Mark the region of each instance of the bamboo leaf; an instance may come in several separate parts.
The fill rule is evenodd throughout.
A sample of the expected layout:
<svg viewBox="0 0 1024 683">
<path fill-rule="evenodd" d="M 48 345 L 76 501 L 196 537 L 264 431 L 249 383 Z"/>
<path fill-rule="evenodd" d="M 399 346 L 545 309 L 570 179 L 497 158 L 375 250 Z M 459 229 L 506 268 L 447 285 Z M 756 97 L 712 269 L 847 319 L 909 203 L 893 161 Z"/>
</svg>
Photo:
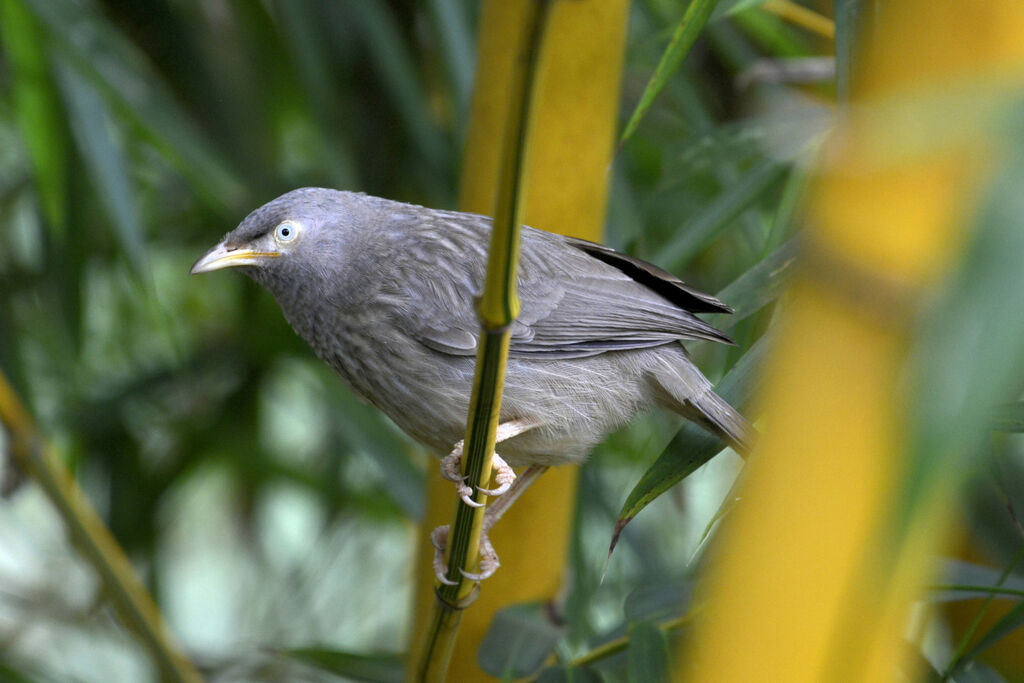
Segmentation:
<svg viewBox="0 0 1024 683">
<path fill-rule="evenodd" d="M 480 646 L 476 657 L 482 670 L 504 680 L 523 678 L 538 671 L 554 650 L 564 634 L 562 629 L 556 626 L 547 614 L 545 606 L 538 603 L 511 605 L 499 611 L 495 616 Z"/>
<path fill-rule="evenodd" d="M 629 625 L 629 646 L 627 650 L 628 676 L 629 683 L 656 683 L 669 680 L 669 658 L 668 641 L 665 633 L 650 621 L 643 621 Z"/>
<path fill-rule="evenodd" d="M 357 681 L 365 681 L 371 683 L 399 683 L 404 680 L 404 669 L 402 660 L 398 655 L 384 654 L 370 655 L 358 654 L 325 648 L 310 647 L 278 650 L 280 654 L 323 671 Z"/>
<path fill-rule="evenodd" d="M 1024 402 L 1018 402 L 1002 404 L 996 410 L 993 427 L 994 431 L 1017 433 L 1024 433 Z"/>
<path fill-rule="evenodd" d="M 420 151 L 421 156 L 440 168 L 446 161 L 446 152 L 434 123 L 428 116 L 430 108 L 416 73 L 416 62 L 402 40 L 397 26 L 386 5 L 379 0 L 365 0 L 351 5 L 363 28 L 363 32 L 367 39 L 366 43 L 382 82 L 388 86 L 387 90 L 393 99 L 411 140 Z"/>
<path fill-rule="evenodd" d="M 631 622 L 648 621 L 677 617 L 684 612 L 690 601 L 692 589 L 688 583 L 670 582 L 672 583 L 644 584 L 639 586 L 628 595 L 623 605 L 623 612 L 626 619 Z"/>
<path fill-rule="evenodd" d="M 15 115 L 33 166 L 40 200 L 51 229 L 62 235 L 66 225 L 67 204 L 66 189 L 66 161 L 65 137 L 60 119 L 58 102 L 48 70 L 45 42 L 35 19 L 20 0 L 1 0 L 0 5 L 0 34 L 13 78 L 11 89 Z"/>
<path fill-rule="evenodd" d="M 138 49 L 89 5 L 63 0 L 25 0 L 26 4 L 39 20 L 66 61 L 97 87 L 114 109 L 135 125 L 177 168 L 199 194 L 220 211 L 227 212 L 228 207 L 240 206 L 245 195 L 244 186 L 230 167 L 216 152 L 216 146 L 201 134 Z"/>
<path fill-rule="evenodd" d="M 120 151 L 111 136 L 112 123 L 106 105 L 94 88 L 75 71 L 58 59 L 56 67 L 58 82 L 66 102 L 73 135 L 82 156 L 90 171 L 89 175 L 100 195 L 113 225 L 115 238 L 137 274 L 146 272 L 145 247 L 134 201 L 134 191 Z"/>
<path fill-rule="evenodd" d="M 537 683 L 603 683 L 603 677 L 592 669 L 588 667 L 568 665 L 559 667 L 550 667 L 541 672 L 537 679 Z"/>
<path fill-rule="evenodd" d="M 744 11 L 751 8 L 765 3 L 768 0 L 721 0 L 713 12 L 710 21 L 716 21 L 736 13 Z"/>
<path fill-rule="evenodd" d="M 452 90 L 454 115 L 454 130 L 461 136 L 464 131 L 473 80 L 476 49 L 465 12 L 456 0 L 428 0 L 426 5 L 430 13 L 436 39 L 441 52 L 447 79 Z"/>
<path fill-rule="evenodd" d="M 679 68 L 706 24 L 718 0 L 691 0 L 682 19 L 676 28 L 668 47 L 662 56 L 656 68 L 628 122 L 620 139 L 620 145 L 632 136 L 654 101 L 664 88 L 666 84 Z"/>
<path fill-rule="evenodd" d="M 680 238 L 667 244 L 659 255 L 661 261 L 674 266 L 685 265 L 726 229 L 736 218 L 782 178 L 787 168 L 785 164 L 770 158 L 765 158 L 758 162 L 735 183 L 724 190 L 706 208 L 678 230 Z"/>
<path fill-rule="evenodd" d="M 639 512 L 660 495 L 697 469 L 725 447 L 721 440 L 691 422 L 686 422 L 667 447 L 664 452 L 644 474 L 628 496 L 619 513 L 609 548 L 609 555 L 614 550 L 622 531 Z M 762 337 L 735 365 L 716 388 L 716 392 L 726 401 L 741 411 L 748 409 L 756 387 L 760 368 L 771 339 Z"/>
<path fill-rule="evenodd" d="M 965 249 L 963 262 L 944 295 L 929 312 L 918 334 L 912 367 L 917 400 L 911 401 L 913 436 L 904 513 L 909 514 L 925 489 L 952 471 L 966 471 L 969 459 L 983 447 L 991 421 L 991 406 L 1011 399 L 1020 393 L 1024 374 L 1024 300 L 1018 295 L 1024 288 L 1024 275 L 1020 268 L 1019 254 L 1024 253 L 1024 232 L 1018 228 L 1024 217 L 1024 196 L 1018 190 L 1024 178 L 1024 165 L 1015 154 L 1005 170 L 996 178 L 978 215 L 972 241 Z M 1016 121 L 1007 151 L 1024 148 L 1024 121 Z"/>
<path fill-rule="evenodd" d="M 1024 602 L 1021 602 L 996 622 L 962 657 L 963 662 L 972 662 L 983 652 L 1024 626 Z"/>
<path fill-rule="evenodd" d="M 718 293 L 718 297 L 733 308 L 733 314 L 717 314 L 707 317 L 709 322 L 725 332 L 779 297 L 787 284 L 797 259 L 799 247 L 798 238 L 793 238 L 745 272 L 729 285 Z"/>
<path fill-rule="evenodd" d="M 854 0 L 836 0 L 834 6 L 835 38 L 836 80 L 837 97 L 840 103 L 847 103 L 850 97 L 851 79 L 853 63 L 853 47 L 857 34 L 859 6 L 864 3 Z"/>
</svg>

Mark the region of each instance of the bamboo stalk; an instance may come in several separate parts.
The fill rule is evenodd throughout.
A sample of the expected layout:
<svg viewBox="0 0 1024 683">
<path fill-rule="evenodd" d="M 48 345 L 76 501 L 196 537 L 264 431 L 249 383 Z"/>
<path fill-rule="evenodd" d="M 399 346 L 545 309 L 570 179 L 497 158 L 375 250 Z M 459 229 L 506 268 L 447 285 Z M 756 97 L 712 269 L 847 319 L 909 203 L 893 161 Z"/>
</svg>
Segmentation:
<svg viewBox="0 0 1024 683">
<path fill-rule="evenodd" d="M 0 371 L 0 423 L 9 433 L 11 454 L 18 466 L 38 483 L 54 505 L 66 524 L 73 543 L 99 576 L 107 596 L 121 619 L 147 650 L 160 671 L 163 680 L 178 683 L 194 683 L 202 681 L 202 677 L 172 637 L 154 601 L 134 571 L 130 562 L 57 455 L 38 433 L 29 415 L 4 375 Z"/>
<path fill-rule="evenodd" d="M 545 29 L 553 0 L 537 0 L 530 4 L 531 26 L 525 42 L 525 58 L 521 67 L 513 71 L 510 121 L 503 144 L 503 160 L 483 293 L 478 308 L 481 325 L 476 367 L 464 448 L 464 473 L 478 503 L 485 497 L 476 488 L 489 482 L 499 416 L 511 325 L 520 311 L 516 284 L 519 248 L 520 217 L 524 198 L 525 175 L 528 167 L 526 152 L 534 100 L 535 78 L 542 51 Z M 461 570 L 477 570 L 484 508 L 474 508 L 459 500 L 447 545 L 448 585 L 437 582 L 435 601 L 420 660 L 410 672 L 415 680 L 444 681 L 457 634 L 461 612 L 474 595 L 475 583 L 464 578 Z"/>
</svg>

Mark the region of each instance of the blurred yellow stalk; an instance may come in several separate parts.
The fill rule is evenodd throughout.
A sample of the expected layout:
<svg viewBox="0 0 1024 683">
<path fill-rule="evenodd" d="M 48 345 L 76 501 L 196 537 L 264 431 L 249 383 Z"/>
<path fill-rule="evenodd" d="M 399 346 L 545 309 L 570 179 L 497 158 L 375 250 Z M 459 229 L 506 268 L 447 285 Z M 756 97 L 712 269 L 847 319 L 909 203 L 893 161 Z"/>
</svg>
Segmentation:
<svg viewBox="0 0 1024 683">
<path fill-rule="evenodd" d="M 540 80 L 531 135 L 530 168 L 524 222 L 530 225 L 594 240 L 601 236 L 616 122 L 628 0 L 575 0 L 555 2 L 550 20 L 545 70 L 537 76 Z M 476 652 L 496 611 L 511 603 L 554 599 L 561 586 L 568 558 L 569 533 L 575 503 L 576 469 L 565 467 L 549 470 L 506 514 L 490 534 L 503 566 L 482 585 L 480 598 L 463 615 L 460 634 L 447 677 L 453 681 L 490 680 L 477 665 Z M 477 75 L 461 186 L 460 209 L 489 214 L 494 207 L 504 129 L 509 111 L 507 84 L 526 26 L 528 0 L 486 0 L 482 8 Z M 454 501 L 452 484 L 441 479 L 435 466 L 429 466 L 428 506 L 421 539 L 434 527 L 449 522 Z M 433 548 L 423 541 L 416 562 L 417 577 L 413 637 L 422 629 L 433 599 L 434 579 L 430 567 Z"/>
<path fill-rule="evenodd" d="M 21 471 L 31 477 L 47 496 L 60 515 L 76 548 L 97 574 L 104 589 L 104 596 L 112 605 L 126 627 L 130 629 L 148 651 L 155 668 L 159 669 L 162 680 L 174 683 L 200 683 L 203 679 L 169 631 L 155 603 L 136 573 L 131 563 L 59 457 L 37 431 L 33 421 L 4 375 L 0 372 L 0 424 L 10 439 L 10 454 Z"/>
<path fill-rule="evenodd" d="M 1024 4 L 1016 0 L 905 0 L 881 4 L 880 14 L 872 16 L 871 44 L 858 53 L 861 70 L 854 76 L 853 103 L 829 144 L 808 208 L 805 257 L 794 282 L 764 391 L 764 435 L 750 464 L 740 503 L 722 529 L 699 599 L 706 602 L 679 668 L 678 681 L 871 681 L 895 679 L 905 662 L 903 636 L 911 602 L 920 597 L 931 568 L 930 559 L 946 539 L 955 475 L 929 488 L 910 512 L 905 543 L 893 546 L 888 530 L 902 502 L 898 494 L 906 472 L 906 405 L 900 382 L 918 303 L 954 266 L 966 236 L 964 219 L 989 168 L 996 142 L 977 114 L 985 105 L 969 96 L 980 89 L 1024 85 Z M 926 100 L 953 107 L 921 107 Z"/>
</svg>

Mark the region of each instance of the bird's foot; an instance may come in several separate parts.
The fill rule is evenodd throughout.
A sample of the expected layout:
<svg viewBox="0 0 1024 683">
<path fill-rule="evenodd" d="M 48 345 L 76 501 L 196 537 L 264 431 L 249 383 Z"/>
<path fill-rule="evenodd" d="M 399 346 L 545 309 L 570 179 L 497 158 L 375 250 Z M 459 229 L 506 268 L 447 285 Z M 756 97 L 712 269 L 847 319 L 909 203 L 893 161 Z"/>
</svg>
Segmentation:
<svg viewBox="0 0 1024 683">
<path fill-rule="evenodd" d="M 441 473 L 442 477 L 455 483 L 457 495 L 470 507 L 483 507 L 485 503 L 479 503 L 472 499 L 473 489 L 465 483 L 466 476 L 462 474 L 463 441 L 459 441 L 450 453 L 441 460 Z"/>
<path fill-rule="evenodd" d="M 497 487 L 493 489 L 478 487 L 479 491 L 489 496 L 498 496 L 503 494 L 509 490 L 516 478 L 516 474 L 510 465 L 496 453 L 492 453 L 492 459 L 493 477 Z"/>
<path fill-rule="evenodd" d="M 479 550 L 479 572 L 468 572 L 461 568 L 460 573 L 467 579 L 478 582 L 490 577 L 501 566 L 498 557 L 485 531 L 481 536 Z M 447 579 L 448 570 L 444 557 L 450 530 L 449 524 L 435 528 L 431 535 L 431 542 L 435 549 L 432 566 L 435 576 L 442 584 L 455 586 L 457 582 Z"/>
<path fill-rule="evenodd" d="M 456 492 L 465 504 L 476 508 L 483 507 L 484 503 L 478 502 L 473 499 L 473 488 L 464 482 L 466 477 L 461 473 L 462 442 L 459 442 L 454 450 L 442 460 L 441 469 L 442 477 L 455 483 Z M 496 453 L 492 453 L 493 476 L 497 485 L 493 490 L 481 486 L 476 489 L 489 496 L 499 496 L 509 490 L 516 477 L 514 470 Z"/>
</svg>

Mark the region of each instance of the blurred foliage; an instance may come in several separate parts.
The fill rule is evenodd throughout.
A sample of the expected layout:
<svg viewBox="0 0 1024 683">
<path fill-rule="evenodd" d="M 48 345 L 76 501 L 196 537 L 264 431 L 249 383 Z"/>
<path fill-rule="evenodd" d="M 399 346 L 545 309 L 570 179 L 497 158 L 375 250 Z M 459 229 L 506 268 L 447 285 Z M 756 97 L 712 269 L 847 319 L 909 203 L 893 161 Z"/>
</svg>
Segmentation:
<svg viewBox="0 0 1024 683">
<path fill-rule="evenodd" d="M 452 208 L 473 71 L 476 4 L 473 0 L 150 0 L 0 0 L 0 364 L 137 566 L 187 649 L 210 680 L 317 680 L 393 678 L 407 640 L 413 524 L 423 509 L 422 468 L 433 467 L 382 415 L 355 400 L 289 329 L 270 297 L 236 274 L 189 279 L 189 265 L 251 209 L 303 184 L 346 188 L 442 208 Z M 752 75 L 788 59 L 832 54 L 830 42 L 789 24 L 760 3 L 721 1 L 677 72 L 665 82 L 614 163 L 606 242 L 657 263 L 738 306 L 734 348 L 695 343 L 692 353 L 713 380 L 720 380 L 766 330 L 792 254 L 798 204 L 817 143 L 848 86 L 857 0 L 837 0 L 835 79 L 801 85 Z M 535 666 L 552 650 L 559 661 L 541 680 L 581 679 L 598 668 L 605 680 L 630 680 L 630 666 L 658 671 L 669 634 L 655 626 L 684 614 L 707 532 L 741 465 L 732 453 L 716 458 L 650 504 L 625 532 L 601 582 L 609 540 L 626 497 L 658 455 L 685 457 L 676 419 L 661 414 L 645 417 L 608 439 L 582 471 L 570 582 L 555 630 L 523 623 L 551 617 L 544 610 L 518 607 L 498 619 L 479 662 L 494 675 L 521 670 L 507 644 L 518 641 Z M 115 625 L 90 572 L 68 547 L 56 516 L 33 484 L 19 485 L 7 470 L 8 496 L 0 506 L 0 677 L 12 680 L 145 680 L 153 674 L 143 652 Z M 1000 435 L 968 498 L 964 524 L 983 546 L 977 564 L 992 570 L 957 580 L 959 604 L 1020 577 L 1019 563 L 1003 577 L 1021 544 L 1021 528 L 1005 509 L 1020 510 L 1024 459 L 1019 436 Z M 631 115 L 687 8 L 675 0 L 635 0 L 631 11 L 622 119 Z M 935 617 L 921 627 L 925 656 L 944 667 L 957 647 L 946 623 Z M 1019 409 L 992 413 L 1006 431 L 1019 431 Z M 590 658 L 596 646 L 628 636 L 624 647 Z M 981 669 L 988 642 L 960 664 Z M 538 633 L 544 645 L 509 638 L 507 632 Z M 1008 679 L 1024 679 L 1020 661 L 1004 665 Z M 1019 606 L 1021 593 L 1006 591 L 995 602 Z M 1010 633 L 1022 620 L 1013 611 L 998 634 Z"/>
</svg>

